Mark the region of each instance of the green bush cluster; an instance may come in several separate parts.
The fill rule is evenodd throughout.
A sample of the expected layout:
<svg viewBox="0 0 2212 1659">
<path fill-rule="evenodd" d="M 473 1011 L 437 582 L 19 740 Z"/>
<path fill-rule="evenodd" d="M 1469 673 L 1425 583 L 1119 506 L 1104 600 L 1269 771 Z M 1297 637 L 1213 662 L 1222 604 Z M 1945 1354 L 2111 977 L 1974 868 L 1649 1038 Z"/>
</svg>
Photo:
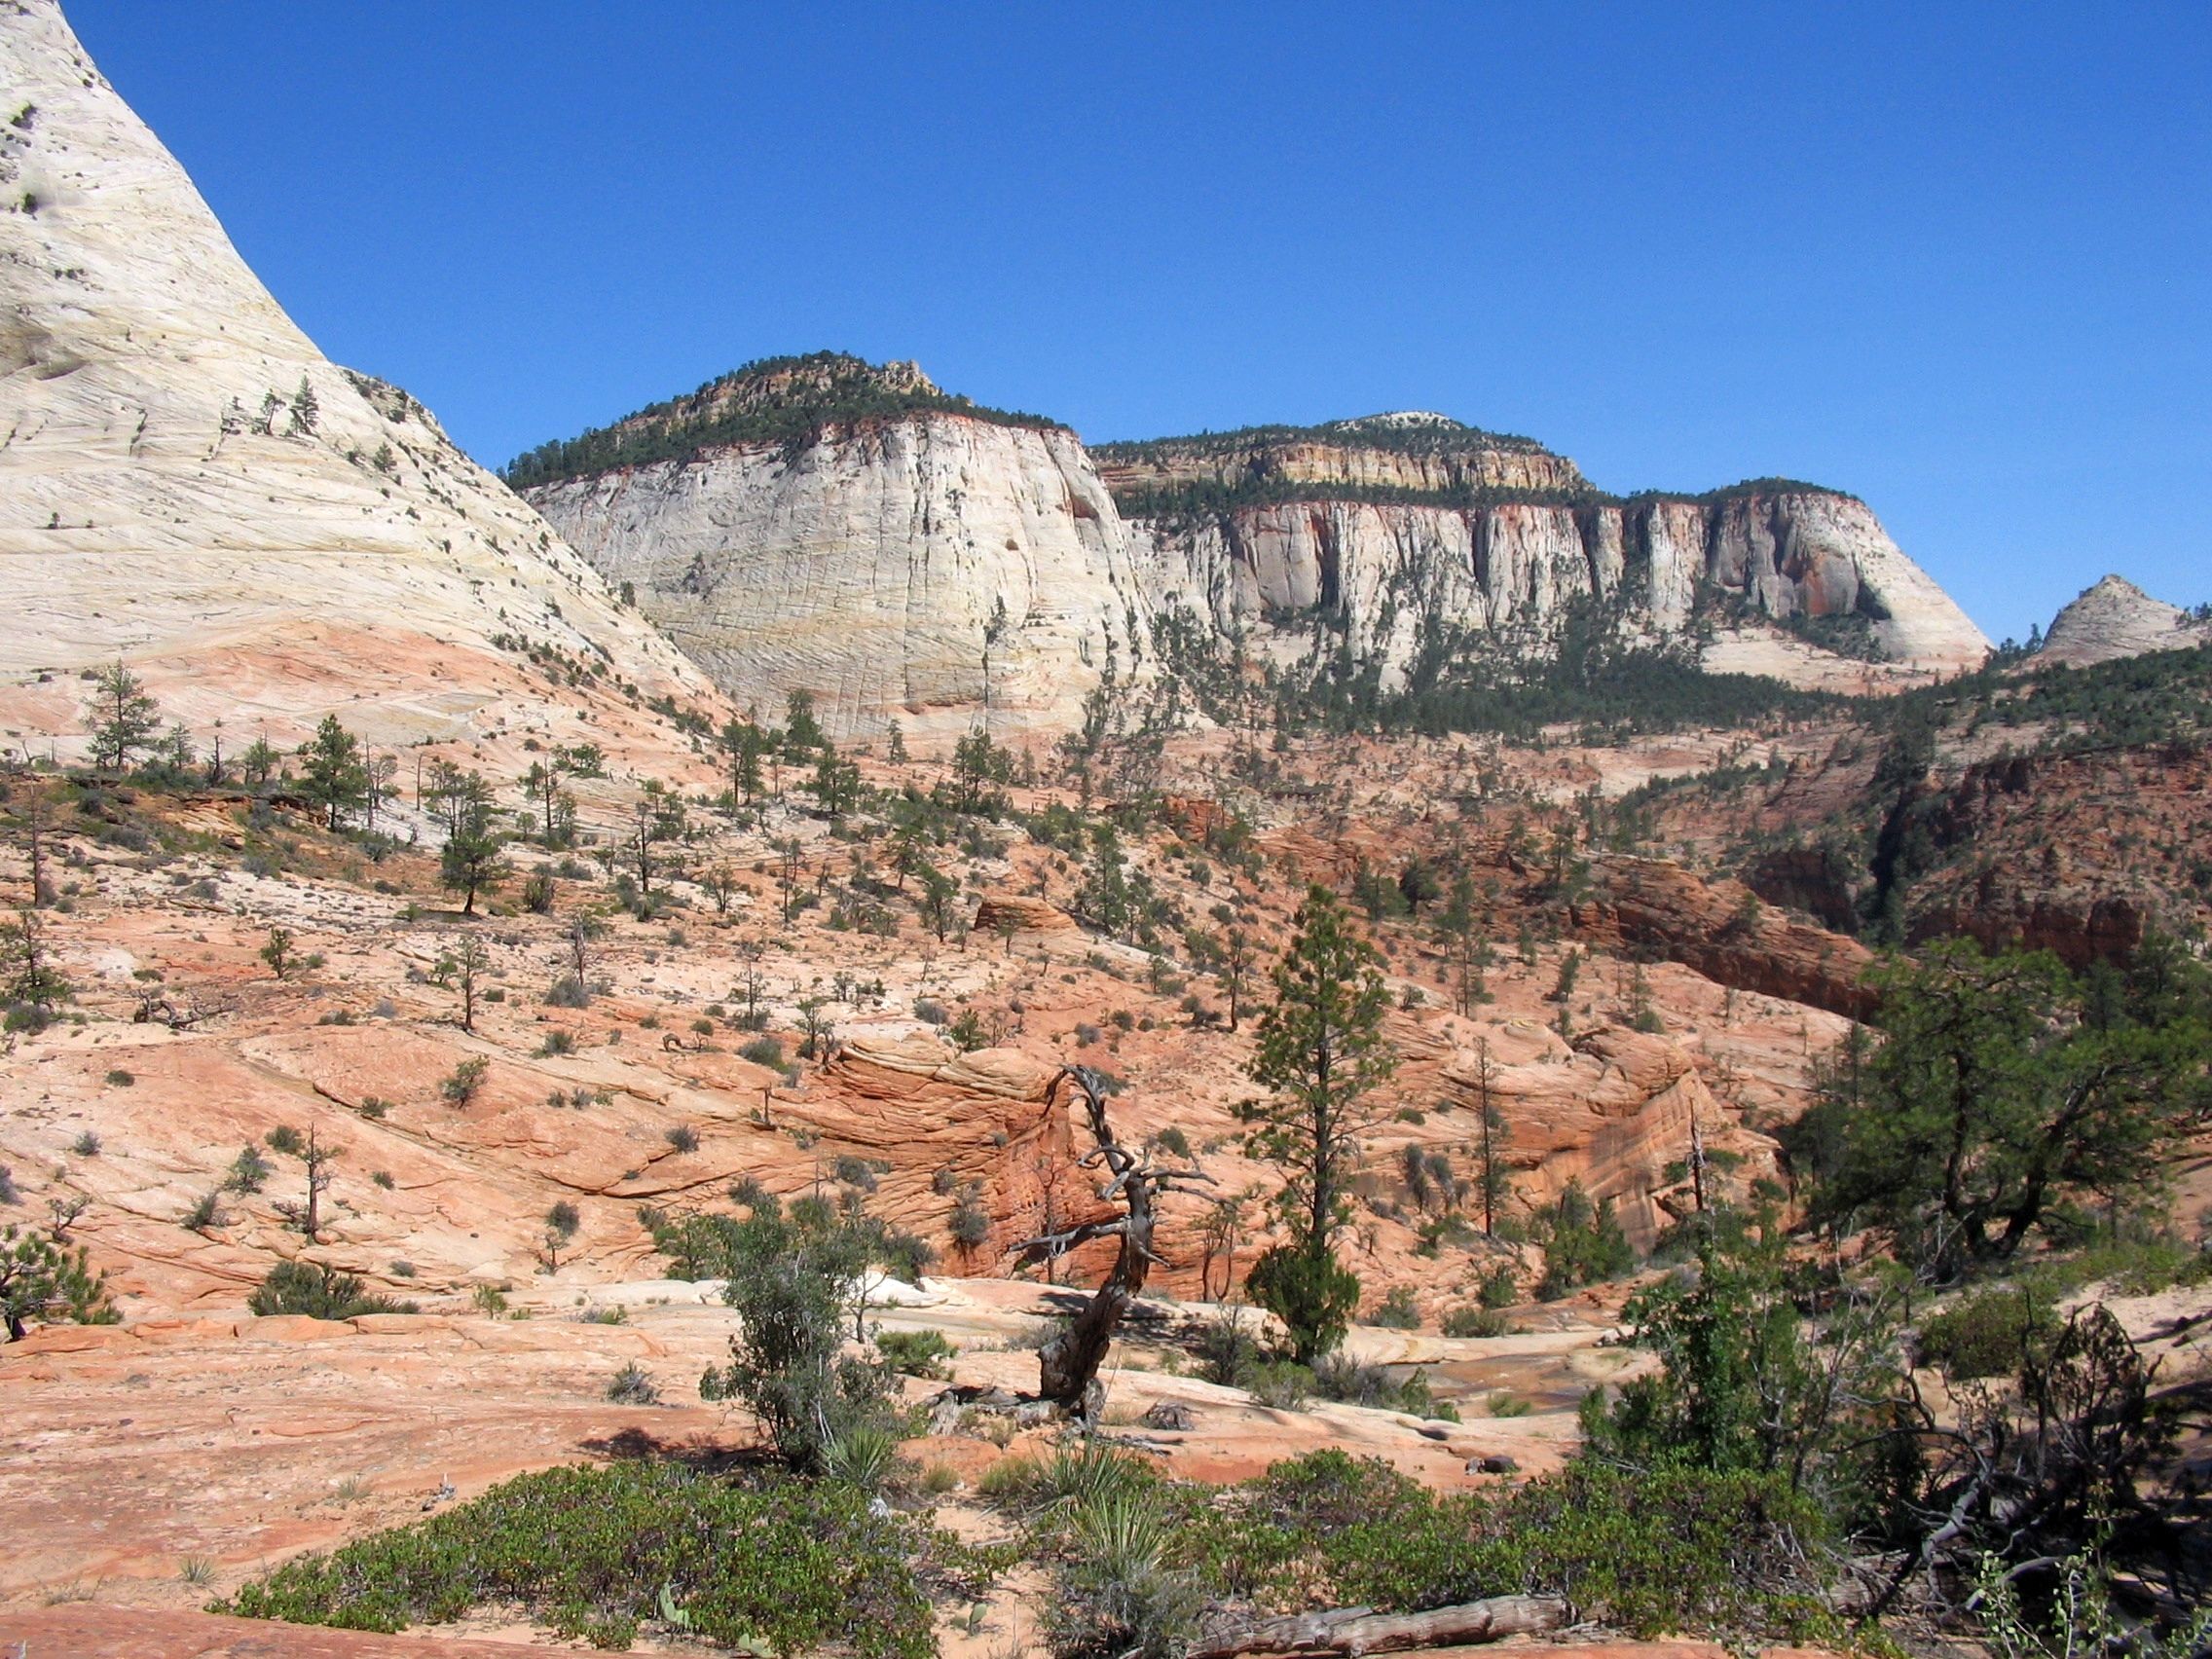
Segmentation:
<svg viewBox="0 0 2212 1659">
<path fill-rule="evenodd" d="M 366 1292 L 358 1276 L 298 1260 L 277 1263 L 248 1296 L 248 1309 L 255 1316 L 302 1315 L 328 1320 L 344 1320 L 369 1313 L 417 1312 L 417 1306 Z"/>
<path fill-rule="evenodd" d="M 519 1604 L 564 1637 L 625 1649 L 648 1627 L 751 1650 L 788 1654 L 833 1643 L 861 1659 L 925 1659 L 935 1651 L 927 1584 L 933 1576 L 974 1573 L 977 1563 L 950 1539 L 906 1517 L 871 1513 L 866 1493 L 845 1483 L 780 1480 L 748 1484 L 668 1463 L 632 1461 L 602 1467 L 564 1467 L 517 1477 L 433 1520 L 362 1538 L 332 1553 L 297 1558 L 212 1609 L 240 1616 L 391 1633 L 418 1622 L 450 1623 L 484 1604 Z"/>
</svg>

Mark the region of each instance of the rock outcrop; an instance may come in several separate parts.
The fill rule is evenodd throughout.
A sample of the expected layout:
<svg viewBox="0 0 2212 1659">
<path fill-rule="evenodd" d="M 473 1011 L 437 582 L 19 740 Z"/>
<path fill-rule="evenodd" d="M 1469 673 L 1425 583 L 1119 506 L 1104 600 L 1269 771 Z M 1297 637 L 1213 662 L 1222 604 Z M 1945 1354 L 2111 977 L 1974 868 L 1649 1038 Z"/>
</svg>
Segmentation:
<svg viewBox="0 0 2212 1659">
<path fill-rule="evenodd" d="M 772 707 L 793 688 L 811 690 L 834 730 L 871 734 L 894 717 L 944 731 L 987 713 L 1049 728 L 1071 725 L 1107 670 L 1139 671 L 1155 614 L 1175 610 L 1198 620 L 1200 638 L 1237 639 L 1283 666 L 1347 646 L 1394 686 L 1422 653 L 1503 641 L 1540 650 L 1562 613 L 1583 597 L 1609 603 L 1631 629 L 1672 636 L 1696 621 L 1788 627 L 1819 649 L 1754 651 L 1758 669 L 1826 682 L 1838 650 L 1923 672 L 1978 665 L 1988 642 L 1854 497 L 1777 480 L 1699 498 L 1605 498 L 1571 461 L 1537 445 L 1420 413 L 1086 450 L 1065 427 L 973 407 L 942 392 L 911 363 L 876 366 L 825 353 L 754 366 L 574 440 L 523 456 L 508 474 L 570 539 L 739 699 Z"/>
<path fill-rule="evenodd" d="M 2212 644 L 2212 622 L 2153 598 L 2117 574 L 2107 574 L 2057 612 L 2035 661 L 2080 667 L 2158 651 Z"/>
<path fill-rule="evenodd" d="M 1476 1114 L 1487 1097 L 1506 1124 L 1500 1162 L 1513 1170 L 1518 1199 L 1540 1207 L 1555 1200 L 1571 1181 L 1594 1198 L 1612 1198 L 1631 1240 L 1646 1250 L 1669 1223 L 1694 1137 L 1754 1161 L 1760 1173 L 1772 1173 L 1776 1149 L 1772 1140 L 1742 1127 L 1712 1094 L 1685 1051 L 1671 1040 L 1614 1027 L 1596 1029 L 1567 1044 L 1549 1028 L 1516 1019 L 1498 1029 L 1486 1051 L 1457 1051 L 1437 1072 L 1445 1106 Z"/>
<path fill-rule="evenodd" d="M 1312 632 L 1317 615 L 1341 621 L 1355 657 L 1382 660 L 1387 683 L 1417 657 L 1423 638 L 1540 633 L 1576 598 L 1617 602 L 1627 615 L 1660 634 L 1677 632 L 1701 612 L 1784 622 L 1831 646 L 1861 646 L 1903 667 L 1948 670 L 1979 664 L 1988 642 L 1931 578 L 1897 547 L 1862 500 L 1788 481 L 1765 481 L 1700 498 L 1603 498 L 1571 462 L 1523 439 L 1504 439 L 1424 416 L 1415 450 L 1401 449 L 1407 429 L 1360 423 L 1287 436 L 1280 429 L 1100 449 L 1101 470 L 1130 521 L 1142 567 L 1159 604 L 1183 606 L 1220 630 L 1279 647 Z"/>
<path fill-rule="evenodd" d="M 0 675 L 76 669 L 103 658 L 279 663 L 254 686 L 261 712 L 294 717 L 359 705 L 358 671 L 394 671 L 405 683 L 380 688 L 393 741 L 423 734 L 456 716 L 455 698 L 490 698 L 468 663 L 496 656 L 492 636 L 530 637 L 648 690 L 707 694 L 706 682 L 642 621 L 619 610 L 604 579 L 557 539 L 545 522 L 450 443 L 426 409 L 400 389 L 328 363 L 247 268 L 182 169 L 95 69 L 52 0 L 15 0 L 0 11 Z M 351 644 L 306 661 L 288 650 L 306 626 L 340 630 Z"/>
<path fill-rule="evenodd" d="M 1615 854 L 1592 861 L 1590 900 L 1576 906 L 1575 920 L 1584 937 L 1607 948 L 1676 960 L 1720 984 L 1796 1002 L 1854 1018 L 1867 1018 L 1874 1007 L 1873 994 L 1862 978 L 1874 955 L 1860 941 L 1762 906 L 1748 887 L 1725 880 L 1710 884 L 1674 861 Z"/>
<path fill-rule="evenodd" d="M 531 487 L 531 499 L 607 577 L 629 586 L 642 609 L 739 702 L 775 714 L 793 689 L 813 692 L 822 723 L 834 734 L 879 737 L 894 718 L 915 732 L 959 733 L 976 718 L 1007 715 L 1020 724 L 1068 725 L 1109 671 L 1124 679 L 1135 669 L 1150 615 L 1118 513 L 1074 434 L 1062 428 L 997 424 L 935 408 L 884 420 L 830 426 L 803 443 L 739 443 Z"/>
</svg>

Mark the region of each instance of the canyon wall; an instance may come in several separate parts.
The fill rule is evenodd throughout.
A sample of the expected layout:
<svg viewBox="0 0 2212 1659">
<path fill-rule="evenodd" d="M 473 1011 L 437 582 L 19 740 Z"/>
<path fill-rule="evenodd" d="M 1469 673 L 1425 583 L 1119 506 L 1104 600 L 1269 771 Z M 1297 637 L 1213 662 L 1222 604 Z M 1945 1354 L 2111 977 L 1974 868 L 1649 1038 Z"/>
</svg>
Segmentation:
<svg viewBox="0 0 2212 1659">
<path fill-rule="evenodd" d="M 825 432 L 804 445 L 743 444 L 552 482 L 529 491 L 536 506 L 608 578 L 629 585 L 639 607 L 739 701 L 775 716 L 791 690 L 812 691 L 825 725 L 835 734 L 879 737 L 892 718 L 913 732 L 960 732 L 978 716 L 1048 727 L 1070 724 L 1108 668 L 1127 678 L 1149 634 L 1149 608 L 1116 506 L 1072 432 L 928 412 Z"/>
<path fill-rule="evenodd" d="M 1622 599 L 1630 614 L 1663 635 L 1687 627 L 1704 604 L 1734 602 L 1737 613 L 1760 619 L 1862 617 L 1885 659 L 1911 667 L 1948 671 L 1979 664 L 1988 643 L 1939 587 L 1897 547 L 1864 504 L 1849 497 L 1806 489 L 1775 490 L 1709 500 L 1659 498 L 1587 504 L 1526 501 L 1461 505 L 1317 498 L 1240 505 L 1218 513 L 1130 520 L 1140 567 L 1160 603 L 1182 605 L 1226 634 L 1309 633 L 1315 611 L 1341 614 L 1355 657 L 1382 657 L 1387 683 L 1412 658 L 1426 620 L 1464 634 L 1539 633 L 1575 598 Z"/>
<path fill-rule="evenodd" d="M 1977 665 L 1988 648 L 1982 635 L 1855 498 L 1804 485 L 1747 486 L 1708 498 L 1604 498 L 1565 456 L 1424 413 L 1087 450 L 1065 427 L 992 412 L 964 413 L 910 363 L 876 366 L 826 353 L 756 366 L 530 458 L 526 495 L 562 533 L 738 699 L 772 711 L 794 688 L 812 691 L 834 731 L 873 736 L 893 717 L 923 732 L 956 730 L 979 716 L 1051 730 L 1073 725 L 1108 663 L 1141 674 L 1153 616 L 1175 609 L 1284 665 L 1347 646 L 1395 687 L 1431 638 L 1459 649 L 1486 638 L 1538 648 L 1568 608 L 1585 596 L 1617 604 L 1626 627 L 1659 638 L 1706 623 L 1738 640 L 1792 625 L 1817 648 L 1752 653 L 1762 670 L 1822 681 L 1844 647 L 1920 675 Z M 775 440 L 717 441 L 783 418 Z"/>
</svg>

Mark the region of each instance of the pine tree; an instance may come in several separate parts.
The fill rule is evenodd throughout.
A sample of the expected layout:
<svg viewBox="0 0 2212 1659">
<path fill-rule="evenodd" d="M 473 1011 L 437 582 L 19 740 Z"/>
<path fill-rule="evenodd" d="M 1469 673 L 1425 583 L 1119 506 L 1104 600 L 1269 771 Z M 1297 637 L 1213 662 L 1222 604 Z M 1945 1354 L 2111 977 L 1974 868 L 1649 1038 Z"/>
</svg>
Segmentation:
<svg viewBox="0 0 2212 1659">
<path fill-rule="evenodd" d="M 1255 1299 L 1282 1318 L 1302 1362 L 1334 1346 L 1358 1300 L 1358 1279 L 1337 1260 L 1333 1242 L 1350 1216 L 1349 1186 L 1362 1155 L 1361 1137 L 1382 1120 L 1382 1110 L 1370 1097 L 1396 1070 L 1381 1027 L 1390 1002 L 1373 944 L 1354 930 L 1348 915 L 1329 889 L 1314 884 L 1297 914 L 1297 936 L 1272 975 L 1276 1001 L 1260 1015 L 1249 1075 L 1272 1094 L 1238 1108 L 1247 1124 L 1246 1154 L 1275 1163 L 1286 1176 L 1277 1203 L 1290 1238 L 1262 1255 L 1248 1281 Z"/>
<path fill-rule="evenodd" d="M 337 830 L 344 811 L 360 807 L 367 799 L 370 783 L 359 741 L 343 727 L 335 715 L 325 715 L 313 738 L 298 751 L 302 761 L 302 793 L 326 810 L 328 829 Z"/>
<path fill-rule="evenodd" d="M 1510 1192 L 1510 1181 L 1498 1159 L 1508 1126 L 1495 1102 L 1495 1066 L 1487 1037 L 1477 1040 L 1476 1085 L 1477 1088 L 1478 1134 L 1476 1145 L 1476 1185 L 1483 1211 L 1483 1230 L 1486 1235 L 1493 1235 L 1496 1204 Z"/>
<path fill-rule="evenodd" d="M 92 735 L 92 762 L 97 770 L 125 771 L 134 754 L 151 750 L 161 729 L 161 716 L 158 704 L 141 682 L 120 659 L 93 673 L 94 690 L 84 706 L 84 717 Z"/>
<path fill-rule="evenodd" d="M 289 402 L 289 423 L 288 435 L 313 435 L 316 430 L 319 414 L 319 402 L 307 377 L 303 374 L 298 387 Z"/>
<path fill-rule="evenodd" d="M 504 842 L 495 827 L 491 790 L 479 774 L 465 771 L 452 787 L 449 830 L 441 855 L 441 879 L 446 888 L 464 893 L 463 915 L 473 915 L 477 894 L 497 888 L 510 871 L 500 853 Z"/>
</svg>

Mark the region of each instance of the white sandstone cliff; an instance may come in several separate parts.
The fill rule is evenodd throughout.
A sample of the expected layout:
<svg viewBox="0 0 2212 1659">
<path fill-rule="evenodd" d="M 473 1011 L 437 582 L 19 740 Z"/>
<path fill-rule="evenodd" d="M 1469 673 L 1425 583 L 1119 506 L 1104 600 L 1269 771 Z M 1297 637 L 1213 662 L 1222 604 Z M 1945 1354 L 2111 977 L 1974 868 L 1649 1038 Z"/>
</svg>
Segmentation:
<svg viewBox="0 0 2212 1659">
<path fill-rule="evenodd" d="M 773 716 L 793 689 L 808 690 L 832 733 L 876 737 L 892 718 L 922 733 L 959 732 L 978 716 L 1045 729 L 1071 725 L 1110 664 L 1124 683 L 1138 670 L 1151 614 L 1115 504 L 1072 433 L 929 411 L 826 433 L 808 446 L 733 445 L 548 484 L 527 492 L 537 508 L 612 581 L 632 583 L 639 607 L 739 701 Z"/>
<path fill-rule="evenodd" d="M 586 658 L 645 690 L 710 694 L 705 680 L 640 620 L 618 609 L 604 579 L 557 539 L 541 519 L 449 442 L 427 411 L 401 391 L 330 365 L 246 267 L 182 168 L 100 75 L 51 0 L 4 0 L 0 22 L 0 674 L 18 680 L 125 654 L 172 682 L 223 664 L 286 729 L 327 708 L 352 709 L 383 741 L 457 733 L 485 702 L 493 634 L 523 635 Z"/>
<path fill-rule="evenodd" d="M 1465 506 L 1317 498 L 1252 505 L 1198 519 L 1132 520 L 1141 569 L 1161 603 L 1182 605 L 1225 632 L 1265 639 L 1271 631 L 1298 631 L 1302 611 L 1341 611 L 1355 657 L 1382 656 L 1387 681 L 1404 670 L 1430 617 L 1462 634 L 1536 633 L 1575 597 L 1620 598 L 1658 633 L 1676 632 L 1690 621 L 1701 592 L 1738 598 L 1752 615 L 1767 617 L 1862 615 L 1889 660 L 1913 668 L 1948 670 L 1977 665 L 1989 647 L 1980 632 L 1926 573 L 1898 548 L 1862 501 L 1825 492 L 1795 490 L 1701 501 L 1666 498 L 1588 505 L 1517 502 Z"/>
</svg>

